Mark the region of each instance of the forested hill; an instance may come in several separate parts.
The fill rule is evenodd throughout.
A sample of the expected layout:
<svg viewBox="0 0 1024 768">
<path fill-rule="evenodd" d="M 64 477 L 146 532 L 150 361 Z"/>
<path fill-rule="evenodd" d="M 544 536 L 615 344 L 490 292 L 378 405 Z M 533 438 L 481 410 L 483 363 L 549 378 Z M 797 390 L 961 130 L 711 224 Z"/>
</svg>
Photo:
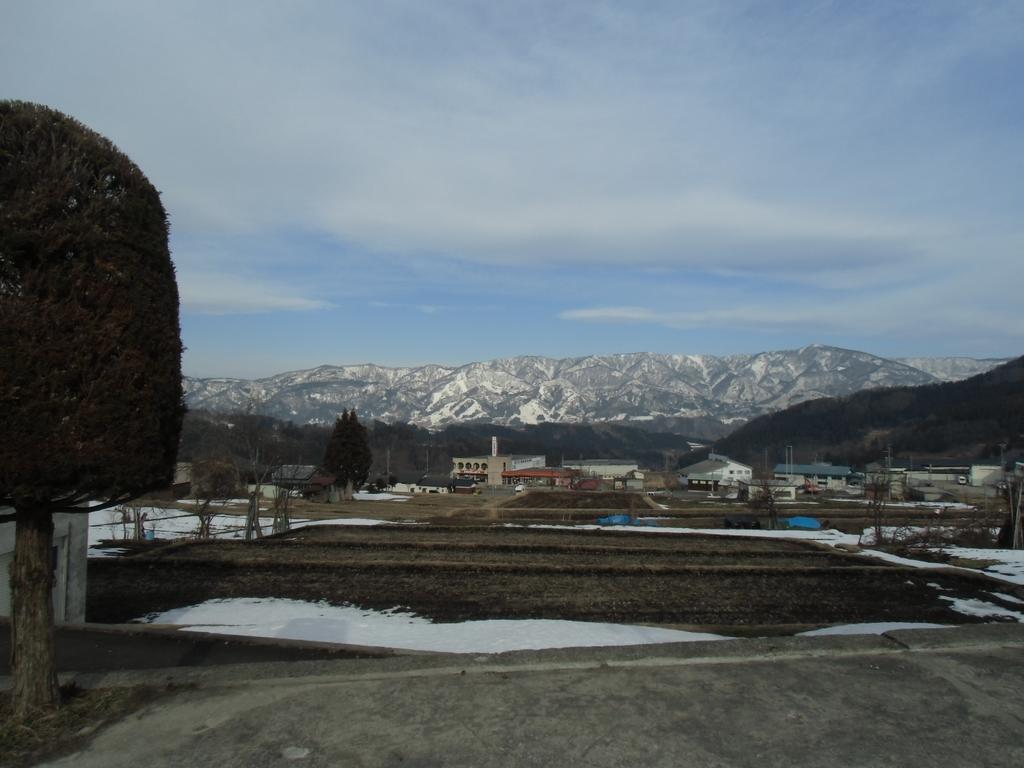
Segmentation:
<svg viewBox="0 0 1024 768">
<path fill-rule="evenodd" d="M 498 437 L 500 450 L 505 453 L 545 454 L 549 465 L 580 458 L 635 459 L 642 466 L 656 469 L 675 465 L 677 458 L 689 450 L 687 438 L 675 434 L 661 433 L 622 424 L 547 424 L 513 427 L 485 424 L 452 425 L 436 432 L 405 423 L 390 424 L 372 420 L 366 425 L 373 458 L 371 477 L 382 475 L 388 465 L 392 473 L 403 475 L 450 472 L 452 456 L 483 455 L 490 452 L 492 435 Z M 327 425 L 297 425 L 267 416 L 190 411 L 186 416 L 179 452 L 179 461 L 191 461 L 203 456 L 218 455 L 231 458 L 241 467 L 249 467 L 251 448 L 259 444 L 263 462 L 270 464 L 318 464 L 323 457 L 331 430 Z"/>
<path fill-rule="evenodd" d="M 1024 356 L 982 374 L 958 382 L 867 391 L 840 398 L 824 398 L 803 403 L 755 419 L 715 444 L 715 450 L 760 468 L 766 451 L 770 464 L 781 460 L 786 445 L 793 445 L 797 462 L 819 459 L 856 464 L 877 460 L 891 444 L 894 456 L 955 456 L 972 457 L 999 456 L 1001 443 L 1007 456 L 1024 450 Z"/>
</svg>

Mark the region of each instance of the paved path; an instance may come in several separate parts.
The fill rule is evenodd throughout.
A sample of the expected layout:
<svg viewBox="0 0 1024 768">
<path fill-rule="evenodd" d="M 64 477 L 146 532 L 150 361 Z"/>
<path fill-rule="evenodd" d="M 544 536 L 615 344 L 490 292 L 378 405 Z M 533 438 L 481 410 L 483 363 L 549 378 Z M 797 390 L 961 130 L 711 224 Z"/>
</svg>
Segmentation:
<svg viewBox="0 0 1024 768">
<path fill-rule="evenodd" d="M 101 733 L 84 751 L 53 764 L 82 768 L 206 766 L 667 766 L 712 768 L 718 766 L 920 766 L 1024 766 L 1024 625 L 990 625 L 896 632 L 883 637 L 783 638 L 628 648 L 524 652 L 491 656 L 422 656 L 77 675 L 82 685 L 130 684 L 155 679 L 199 683 L 199 687 L 167 697 Z"/>
</svg>

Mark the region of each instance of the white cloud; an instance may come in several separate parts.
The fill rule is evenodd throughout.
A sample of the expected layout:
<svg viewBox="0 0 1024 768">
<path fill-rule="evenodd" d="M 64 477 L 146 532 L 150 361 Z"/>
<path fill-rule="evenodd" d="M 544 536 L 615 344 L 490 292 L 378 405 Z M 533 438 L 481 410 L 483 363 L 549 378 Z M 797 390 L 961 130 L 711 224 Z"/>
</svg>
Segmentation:
<svg viewBox="0 0 1024 768">
<path fill-rule="evenodd" d="M 587 263 L 663 263 L 754 268 L 769 255 L 777 267 L 816 271 L 897 253 L 932 258 L 928 245 L 938 231 L 959 229 L 943 212 L 886 210 L 888 185 L 902 201 L 921 193 L 883 141 L 876 144 L 877 166 L 843 159 L 843 147 L 880 116 L 871 111 L 872 90 L 889 82 L 870 66 L 876 52 L 898 71 L 917 72 L 919 61 L 933 61 L 942 73 L 983 46 L 988 15 L 975 13 L 963 34 L 953 27 L 948 40 L 917 39 L 907 51 L 889 43 L 889 14 L 867 12 L 854 23 L 838 24 L 819 11 L 783 13 L 762 20 L 700 2 L 644 14 L 597 7 L 529 5 L 510 14 L 479 6 L 310 6 L 305 11 L 254 2 L 245 11 L 194 4 L 184 13 L 161 5 L 64 7 L 59 19 L 44 9 L 19 13 L 30 34 L 9 35 L 9 50 L 39 42 L 77 64 L 79 79 L 50 79 L 44 66 L 24 75 L 21 83 L 108 133 L 147 169 L 165 195 L 176 227 L 192 231 L 255 232 L 293 227 L 323 230 L 372 250 L 439 253 L 486 262 L 509 259 Z M 126 30 L 116 51 L 95 51 L 90 32 L 110 24 Z M 124 58 L 147 63 L 143 70 L 120 66 Z M 812 151 L 824 134 L 835 149 Z M 762 24 L 779 39 L 762 37 Z"/>
<path fill-rule="evenodd" d="M 324 309 L 352 280 L 407 289 L 398 301 L 444 320 L 452 296 L 426 293 L 472 280 L 473 290 L 487 290 L 496 265 L 579 270 L 664 268 L 679 289 L 685 304 L 643 303 L 596 292 L 562 315 L 568 321 L 652 323 L 672 327 L 868 329 L 882 336 L 895 325 L 1007 336 L 1022 324 L 1019 303 L 1006 279 L 1021 253 L 1019 159 L 1024 150 L 1010 84 L 1024 57 L 1024 4 L 1011 2 L 906 5 L 790 4 L 771 7 L 701 1 L 638 7 L 580 3 L 303 3 L 250 2 L 243 8 L 207 3 L 97 3 L 86 5 L 42 2 L 11 5 L 0 28 L 0 92 L 67 110 L 109 137 L 138 162 L 162 192 L 175 231 L 188 246 L 176 250 L 186 311 L 206 313 Z M 284 241 L 296 232 L 345 245 L 317 252 L 322 264 L 289 264 L 301 247 L 248 254 L 244 241 Z M 724 290 L 702 303 L 679 274 L 733 279 L 747 290 Z M 96 47 L 95 41 L 114 37 L 119 45 Z"/>
<path fill-rule="evenodd" d="M 221 274 L 211 272 L 185 271 L 178 269 L 178 283 L 182 310 L 187 313 L 216 315 L 237 314 L 258 314 L 279 311 L 308 311 L 330 308 L 332 304 L 321 300 L 297 295 L 287 286 L 239 275 Z"/>
<path fill-rule="evenodd" d="M 1014 281 L 1005 270 L 978 270 L 968 260 L 955 270 L 923 268 L 909 280 L 886 280 L 892 274 L 882 269 L 875 284 L 858 284 L 853 290 L 841 285 L 819 289 L 782 282 L 766 283 L 749 274 L 707 291 L 697 286 L 682 294 L 677 304 L 666 306 L 662 297 L 652 296 L 650 305 L 595 305 L 562 310 L 558 315 L 561 320 L 584 323 L 639 324 L 682 330 L 761 332 L 813 332 L 823 338 L 839 336 L 884 339 L 956 338 L 980 347 L 979 340 L 1005 344 L 1010 354 L 1024 345 L 1024 328 L 1020 324 L 1019 302 Z"/>
</svg>

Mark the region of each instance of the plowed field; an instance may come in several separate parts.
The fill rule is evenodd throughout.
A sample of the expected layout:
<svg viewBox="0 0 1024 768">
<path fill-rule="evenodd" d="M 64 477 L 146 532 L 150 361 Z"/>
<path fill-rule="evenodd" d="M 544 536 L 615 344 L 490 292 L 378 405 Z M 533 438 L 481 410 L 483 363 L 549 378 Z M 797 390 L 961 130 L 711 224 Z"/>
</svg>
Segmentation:
<svg viewBox="0 0 1024 768">
<path fill-rule="evenodd" d="M 90 560 L 88 620 L 119 623 L 150 613 L 223 597 L 283 597 L 383 609 L 402 607 L 438 621 L 502 618 L 542 618 L 642 623 L 718 629 L 735 632 L 784 632 L 823 624 L 893 620 L 962 623 L 977 620 L 950 610 L 948 597 L 979 597 L 994 603 L 993 591 L 1024 598 L 1024 591 L 978 577 L 899 567 L 801 542 L 616 530 L 569 530 L 499 526 L 390 525 L 371 527 L 329 526 L 303 529 L 252 543 L 220 541 L 178 543 L 128 557 Z"/>
</svg>

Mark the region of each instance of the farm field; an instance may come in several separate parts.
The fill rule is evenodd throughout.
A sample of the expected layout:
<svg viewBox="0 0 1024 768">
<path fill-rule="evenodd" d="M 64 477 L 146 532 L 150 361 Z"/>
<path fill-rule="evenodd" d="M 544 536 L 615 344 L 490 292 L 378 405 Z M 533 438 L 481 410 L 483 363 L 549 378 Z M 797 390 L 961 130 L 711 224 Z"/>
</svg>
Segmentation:
<svg viewBox="0 0 1024 768">
<path fill-rule="evenodd" d="M 132 556 L 90 560 L 88 621 L 121 622 L 215 598 L 278 597 L 382 610 L 401 608 L 440 623 L 486 619 L 559 619 L 641 624 L 738 634 L 785 634 L 826 625 L 864 622 L 913 621 L 952 624 L 981 620 L 953 609 L 954 601 L 981 600 L 1014 608 L 1013 599 L 1024 599 L 1024 589 L 957 572 L 901 567 L 805 541 L 582 528 L 528 527 L 531 507 L 523 520 L 509 521 L 515 509 L 484 503 L 472 496 L 450 508 L 434 497 L 417 509 L 410 502 L 359 504 L 359 514 L 375 511 L 426 524 L 307 527 L 253 542 L 185 540 L 143 548 Z"/>
</svg>

